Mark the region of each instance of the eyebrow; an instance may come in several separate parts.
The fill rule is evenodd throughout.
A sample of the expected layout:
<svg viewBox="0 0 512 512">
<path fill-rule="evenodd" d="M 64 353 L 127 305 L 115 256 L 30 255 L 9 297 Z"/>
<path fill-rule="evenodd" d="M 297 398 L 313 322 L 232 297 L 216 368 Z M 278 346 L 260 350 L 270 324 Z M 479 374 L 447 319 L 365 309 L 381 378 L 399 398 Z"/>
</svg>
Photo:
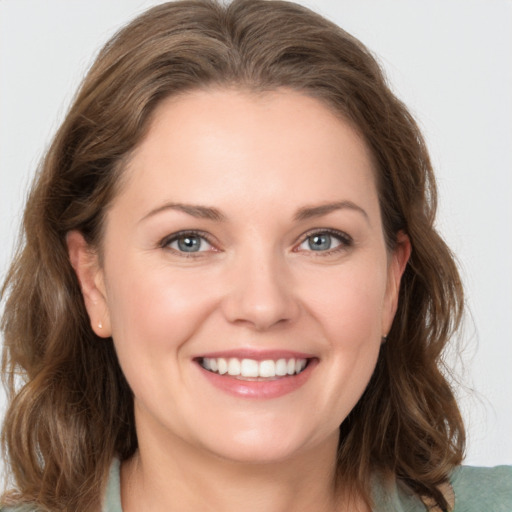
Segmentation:
<svg viewBox="0 0 512 512">
<path fill-rule="evenodd" d="M 326 215 L 334 211 L 348 209 L 361 213 L 368 222 L 369 218 L 367 212 L 361 207 L 350 201 L 339 201 L 341 202 L 336 202 L 324 204 L 316 206 L 306 207 L 300 208 L 296 213 L 294 217 L 295 221 L 302 221 Z"/>
<path fill-rule="evenodd" d="M 195 218 L 205 219 L 219 222 L 226 221 L 227 217 L 216 208 L 199 205 L 194 205 L 179 203 L 169 202 L 152 210 L 141 219 L 141 221 L 167 210 L 174 210 L 183 212 Z M 294 216 L 294 221 L 302 221 L 317 217 L 323 216 L 338 210 L 349 209 L 361 213 L 369 221 L 368 213 L 361 207 L 350 201 L 341 201 L 316 206 L 304 207 L 298 209 Z"/>
<path fill-rule="evenodd" d="M 218 221 L 225 221 L 226 219 L 225 215 L 215 208 L 198 205 L 193 205 L 181 203 L 176 203 L 170 202 L 152 210 L 141 219 L 142 221 L 166 210 L 174 210 L 183 212 L 193 217 L 203 219 Z"/>
</svg>

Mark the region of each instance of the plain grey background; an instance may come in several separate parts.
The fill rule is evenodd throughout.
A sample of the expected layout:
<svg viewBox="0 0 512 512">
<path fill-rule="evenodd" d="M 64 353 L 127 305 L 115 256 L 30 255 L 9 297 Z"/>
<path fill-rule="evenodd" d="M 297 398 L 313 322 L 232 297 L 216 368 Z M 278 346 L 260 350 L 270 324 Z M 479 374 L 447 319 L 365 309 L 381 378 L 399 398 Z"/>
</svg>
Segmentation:
<svg viewBox="0 0 512 512">
<path fill-rule="evenodd" d="M 452 357 L 464 385 L 459 387 L 460 402 L 467 424 L 469 437 L 467 463 L 482 465 L 512 463 L 512 333 L 512 257 L 512 0 L 310 0 L 301 2 L 331 19 L 363 41 L 377 55 L 398 95 L 410 108 L 424 130 L 437 173 L 440 193 L 439 228 L 458 257 L 467 294 L 468 313 L 463 338 L 465 349 L 460 360 Z M 0 0 L 0 279 L 4 277 L 13 249 L 26 190 L 39 160 L 64 115 L 75 90 L 97 51 L 113 32 L 146 8 L 162 2 L 145 0 Z M 5 402 L 0 394 L 0 407 Z"/>
</svg>

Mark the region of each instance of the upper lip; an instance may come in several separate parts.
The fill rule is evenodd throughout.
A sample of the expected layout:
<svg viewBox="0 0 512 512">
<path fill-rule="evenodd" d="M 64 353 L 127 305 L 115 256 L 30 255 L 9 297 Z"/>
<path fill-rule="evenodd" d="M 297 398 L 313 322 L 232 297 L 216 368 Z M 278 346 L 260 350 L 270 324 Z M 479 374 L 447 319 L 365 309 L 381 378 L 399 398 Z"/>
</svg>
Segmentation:
<svg viewBox="0 0 512 512">
<path fill-rule="evenodd" d="M 193 359 L 208 358 L 223 358 L 227 359 L 231 358 L 244 359 L 250 359 L 260 361 L 267 360 L 290 359 L 294 358 L 297 359 L 310 359 L 315 357 L 313 354 L 288 350 L 282 350 L 278 349 L 268 350 L 242 349 L 234 349 L 229 350 L 210 352 L 201 354 Z"/>
</svg>

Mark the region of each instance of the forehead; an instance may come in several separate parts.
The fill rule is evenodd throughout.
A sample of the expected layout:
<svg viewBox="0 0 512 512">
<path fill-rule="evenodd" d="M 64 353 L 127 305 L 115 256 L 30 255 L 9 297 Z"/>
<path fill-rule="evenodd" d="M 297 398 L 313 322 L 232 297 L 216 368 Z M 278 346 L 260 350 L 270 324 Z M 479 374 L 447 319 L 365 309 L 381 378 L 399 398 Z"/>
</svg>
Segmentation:
<svg viewBox="0 0 512 512">
<path fill-rule="evenodd" d="M 290 199 L 290 190 L 296 190 L 296 199 L 308 202 L 308 196 L 317 201 L 340 200 L 340 194 L 370 192 L 373 200 L 376 194 L 372 157 L 366 144 L 352 126 L 319 100 L 298 92 L 286 89 L 262 93 L 233 90 L 214 89 L 194 91 L 165 100 L 156 109 L 145 137 L 133 153 L 125 171 L 124 192 L 133 195 L 132 200 L 141 205 L 166 195 L 168 200 L 185 200 L 206 203 L 224 201 L 231 204 L 251 199 L 264 201 Z"/>
</svg>

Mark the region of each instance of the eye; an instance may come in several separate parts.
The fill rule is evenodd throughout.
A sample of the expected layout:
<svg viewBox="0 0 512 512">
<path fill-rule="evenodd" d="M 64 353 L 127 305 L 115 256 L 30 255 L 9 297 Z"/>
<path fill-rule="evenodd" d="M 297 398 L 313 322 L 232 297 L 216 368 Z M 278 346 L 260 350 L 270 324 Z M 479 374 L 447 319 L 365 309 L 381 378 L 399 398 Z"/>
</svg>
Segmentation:
<svg viewBox="0 0 512 512">
<path fill-rule="evenodd" d="M 302 251 L 325 252 L 334 252 L 352 245 L 352 241 L 351 237 L 344 233 L 333 230 L 324 230 L 322 231 L 317 231 L 306 235 L 306 236 L 302 243 L 298 246 L 298 250 Z"/>
<path fill-rule="evenodd" d="M 161 246 L 172 250 L 179 253 L 200 253 L 213 250 L 213 247 L 203 234 L 193 232 L 179 232 L 167 237 L 162 241 Z"/>
</svg>

